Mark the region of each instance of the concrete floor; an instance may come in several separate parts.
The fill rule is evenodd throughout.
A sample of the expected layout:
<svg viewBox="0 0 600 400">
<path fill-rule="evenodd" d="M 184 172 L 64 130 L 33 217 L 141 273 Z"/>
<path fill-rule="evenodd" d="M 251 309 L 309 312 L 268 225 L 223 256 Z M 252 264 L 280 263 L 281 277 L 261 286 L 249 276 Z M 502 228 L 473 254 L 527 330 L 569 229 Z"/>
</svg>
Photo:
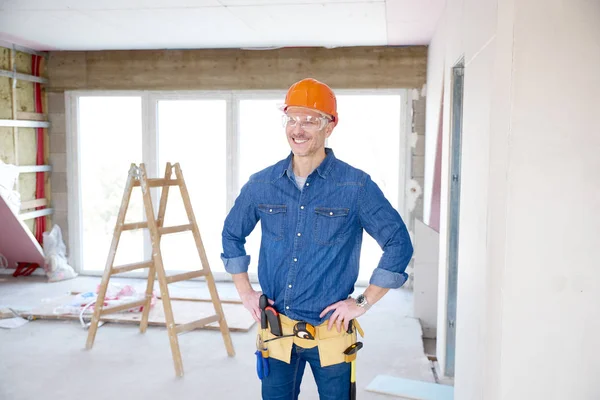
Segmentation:
<svg viewBox="0 0 600 400">
<path fill-rule="evenodd" d="M 164 328 L 150 327 L 143 336 L 136 326 L 107 324 L 99 329 L 94 348 L 90 351 L 84 350 L 87 333 L 77 322 L 45 321 L 37 320 L 13 330 L 0 329 L 0 399 L 14 400 L 129 399 L 260 399 L 260 383 L 255 373 L 255 330 L 245 333 L 231 333 L 237 355 L 233 358 L 228 358 L 219 332 L 200 330 L 181 335 L 179 339 L 185 370 L 185 378 L 175 379 L 167 333 Z M 412 316 L 412 292 L 401 289 L 390 291 L 386 297 L 360 319 L 365 332 L 364 345 L 357 362 L 357 375 L 358 399 L 392 399 L 363 390 L 377 374 L 383 374 L 434 382 L 431 366 L 424 353 L 420 324 Z M 0 308 L 8 306 L 21 309 L 32 308 L 43 299 L 58 296 L 73 290 L 83 291 L 95 288 L 100 278 L 84 277 L 60 283 L 46 283 L 43 278 L 24 278 L 0 277 Z M 208 293 L 204 284 L 198 281 L 171 284 L 172 293 L 179 295 Z M 306 368 L 300 399 L 319 399 L 310 368 Z M 233 285 L 229 283 L 219 283 L 219 292 L 222 299 L 237 298 Z M 115 280 L 143 287 L 144 281 L 131 279 Z"/>
</svg>

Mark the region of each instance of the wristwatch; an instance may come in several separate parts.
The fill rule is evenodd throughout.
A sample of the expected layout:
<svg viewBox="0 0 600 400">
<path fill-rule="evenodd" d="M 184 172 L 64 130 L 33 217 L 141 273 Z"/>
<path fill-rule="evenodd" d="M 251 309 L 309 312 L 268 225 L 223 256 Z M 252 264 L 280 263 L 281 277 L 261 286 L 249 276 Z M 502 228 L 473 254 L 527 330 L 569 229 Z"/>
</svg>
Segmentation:
<svg viewBox="0 0 600 400">
<path fill-rule="evenodd" d="M 364 310 L 368 310 L 371 306 L 368 302 L 366 296 L 365 298 L 364 294 L 360 294 L 355 300 L 357 306 L 366 309 Z"/>
</svg>

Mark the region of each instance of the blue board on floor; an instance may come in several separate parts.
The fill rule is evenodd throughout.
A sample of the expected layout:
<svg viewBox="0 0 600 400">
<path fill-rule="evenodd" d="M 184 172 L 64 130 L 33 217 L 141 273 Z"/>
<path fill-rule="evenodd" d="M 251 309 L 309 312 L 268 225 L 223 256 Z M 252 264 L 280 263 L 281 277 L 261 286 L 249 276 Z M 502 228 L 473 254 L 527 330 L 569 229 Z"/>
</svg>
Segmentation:
<svg viewBox="0 0 600 400">
<path fill-rule="evenodd" d="M 420 400 L 453 400 L 454 396 L 454 391 L 452 386 L 442 385 L 434 383 L 406 379 L 383 375 L 379 375 L 367 386 L 366 390 L 378 393 L 397 396 L 409 399 Z"/>
</svg>

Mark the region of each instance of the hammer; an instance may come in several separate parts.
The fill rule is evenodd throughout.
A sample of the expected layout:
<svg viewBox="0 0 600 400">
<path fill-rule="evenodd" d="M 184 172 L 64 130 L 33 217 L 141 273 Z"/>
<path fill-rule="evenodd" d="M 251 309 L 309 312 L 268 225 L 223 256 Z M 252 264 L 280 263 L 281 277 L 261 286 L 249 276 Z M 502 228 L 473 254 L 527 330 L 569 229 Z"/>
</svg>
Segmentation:
<svg viewBox="0 0 600 400">
<path fill-rule="evenodd" d="M 350 400 L 356 400 L 356 365 L 355 367 L 356 359 L 356 355 L 359 350 L 363 347 L 363 342 L 356 342 L 349 347 L 344 351 L 346 362 L 351 362 L 350 396 Z"/>
</svg>

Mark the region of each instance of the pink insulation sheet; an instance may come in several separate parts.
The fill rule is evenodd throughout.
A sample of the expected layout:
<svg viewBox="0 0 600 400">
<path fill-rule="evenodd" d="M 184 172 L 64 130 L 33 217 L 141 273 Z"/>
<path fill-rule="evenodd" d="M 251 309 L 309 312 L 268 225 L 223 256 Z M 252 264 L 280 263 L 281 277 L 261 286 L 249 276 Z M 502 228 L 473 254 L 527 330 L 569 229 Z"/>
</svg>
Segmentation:
<svg viewBox="0 0 600 400">
<path fill-rule="evenodd" d="M 14 269 L 17 262 L 23 262 L 38 263 L 42 268 L 44 265 L 44 259 L 43 250 L 29 229 L 13 212 L 8 206 L 2 196 L 0 196 L 0 254 L 4 255 L 8 262 L 8 267 Z"/>
</svg>

